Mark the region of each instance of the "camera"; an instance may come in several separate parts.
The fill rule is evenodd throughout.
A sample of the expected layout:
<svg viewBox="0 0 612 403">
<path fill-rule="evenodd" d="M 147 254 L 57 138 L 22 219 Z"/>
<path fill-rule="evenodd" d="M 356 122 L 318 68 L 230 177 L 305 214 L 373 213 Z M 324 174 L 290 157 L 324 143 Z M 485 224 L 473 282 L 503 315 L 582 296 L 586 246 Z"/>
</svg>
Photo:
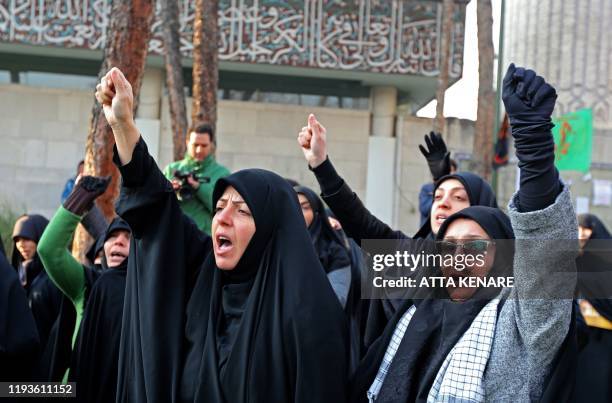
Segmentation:
<svg viewBox="0 0 612 403">
<path fill-rule="evenodd" d="M 178 200 L 185 201 L 192 199 L 195 194 L 195 190 L 190 184 L 188 180 L 189 176 L 190 177 L 202 183 L 206 183 L 210 182 L 210 178 L 206 177 L 202 177 L 195 171 L 189 171 L 183 172 L 175 170 L 173 176 L 180 181 L 180 187 L 176 192 Z"/>
</svg>

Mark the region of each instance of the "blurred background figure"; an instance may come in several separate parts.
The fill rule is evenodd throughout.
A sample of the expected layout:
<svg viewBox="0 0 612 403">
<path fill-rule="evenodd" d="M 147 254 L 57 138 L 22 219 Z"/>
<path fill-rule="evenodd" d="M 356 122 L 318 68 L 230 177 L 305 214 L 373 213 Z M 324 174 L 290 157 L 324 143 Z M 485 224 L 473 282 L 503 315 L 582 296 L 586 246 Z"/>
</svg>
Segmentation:
<svg viewBox="0 0 612 403">
<path fill-rule="evenodd" d="M 48 223 L 47 219 L 40 215 L 32 214 L 19 217 L 13 228 L 13 238 L 14 246 L 12 256 L 12 265 L 18 275 L 21 286 L 25 289 L 30 307 L 35 320 L 40 338 L 41 346 L 45 346 L 51 328 L 58 314 L 61 301 L 61 292 L 54 285 L 45 272 L 37 252 L 37 245 Z"/>
<path fill-rule="evenodd" d="M 187 152 L 182 160 L 173 162 L 165 168 L 164 174 L 171 183 L 184 213 L 194 220 L 199 229 L 210 234 L 213 211 L 212 202 L 212 194 L 216 181 L 230 174 L 229 170 L 217 162 L 214 155 L 215 145 L 214 131 L 211 125 L 203 124 L 192 128 L 187 139 Z"/>
<path fill-rule="evenodd" d="M 39 342 L 37 328 L 29 308 L 26 295 L 20 284 L 18 277 L 6 258 L 5 252 L 0 238 L 0 364 L 0 381 L 26 381 L 31 379 L 32 371 L 39 352 Z"/>
<path fill-rule="evenodd" d="M 601 402 L 608 402 L 612 401 L 612 339 L 612 299 L 604 297 L 612 297 L 612 236 L 601 220 L 593 214 L 580 214 L 578 218 L 581 253 L 576 262 L 578 277 L 577 291 L 581 318 L 578 316 L 579 330 L 579 343 L 581 347 L 578 357 L 577 379 L 576 386 L 576 401 Z"/>
<path fill-rule="evenodd" d="M 62 192 L 61 199 L 62 204 L 70 194 L 72 191 L 77 180 L 80 178 L 83 173 L 84 167 L 84 160 L 82 160 L 78 163 L 76 175 L 75 176 L 68 179 L 66 183 Z"/>
</svg>

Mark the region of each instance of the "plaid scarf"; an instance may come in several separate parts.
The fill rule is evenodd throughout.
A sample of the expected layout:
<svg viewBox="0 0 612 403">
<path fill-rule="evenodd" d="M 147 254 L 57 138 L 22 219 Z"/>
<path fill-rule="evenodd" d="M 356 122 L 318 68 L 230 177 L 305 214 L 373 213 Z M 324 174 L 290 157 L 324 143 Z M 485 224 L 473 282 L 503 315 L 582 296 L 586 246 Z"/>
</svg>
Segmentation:
<svg viewBox="0 0 612 403">
<path fill-rule="evenodd" d="M 427 402 L 484 402 L 485 398 L 482 384 L 485 368 L 489 358 L 494 337 L 499 299 L 494 299 L 485 306 L 474 320 L 469 328 L 446 357 L 438 372 L 428 396 Z"/>
<path fill-rule="evenodd" d="M 484 394 L 482 383 L 484 372 L 490 353 L 494 335 L 497 317 L 498 298 L 490 302 L 482 309 L 469 328 L 446 357 L 439 370 L 428 396 L 428 402 L 484 402 Z M 367 396 L 370 403 L 375 402 L 383 384 L 388 371 L 408 326 L 417 308 L 413 306 L 407 310 L 398 323 L 386 351 L 374 381 L 368 391 Z"/>
</svg>

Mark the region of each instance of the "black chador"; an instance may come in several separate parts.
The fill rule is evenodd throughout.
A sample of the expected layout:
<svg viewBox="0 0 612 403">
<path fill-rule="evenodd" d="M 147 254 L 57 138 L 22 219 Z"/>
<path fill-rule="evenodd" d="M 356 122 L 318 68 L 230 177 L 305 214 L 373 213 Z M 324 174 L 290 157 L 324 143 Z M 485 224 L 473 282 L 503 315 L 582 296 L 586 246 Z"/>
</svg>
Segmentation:
<svg viewBox="0 0 612 403">
<path fill-rule="evenodd" d="M 213 196 L 213 206 L 228 186 L 234 187 L 248 205 L 256 226 L 255 232 L 236 267 L 229 271 L 222 271 L 216 267 L 211 238 L 200 231 L 192 221 L 182 214 L 171 186 L 156 166 L 142 139 L 135 148 L 130 163 L 120 168 L 124 180 L 117 211 L 132 227 L 133 237 L 128 268 L 119 365 L 118 401 L 170 402 L 175 401 L 220 402 L 345 402 L 347 366 L 346 325 L 343 313 L 320 265 L 304 223 L 295 192 L 283 178 L 264 170 L 243 170 L 217 182 Z"/>
<path fill-rule="evenodd" d="M 28 305 L 26 294 L 21 286 L 17 275 L 8 263 L 2 247 L 2 241 L 0 238 L 0 381 L 26 381 L 31 379 L 33 369 L 39 353 L 39 337 L 33 317 Z"/>
</svg>

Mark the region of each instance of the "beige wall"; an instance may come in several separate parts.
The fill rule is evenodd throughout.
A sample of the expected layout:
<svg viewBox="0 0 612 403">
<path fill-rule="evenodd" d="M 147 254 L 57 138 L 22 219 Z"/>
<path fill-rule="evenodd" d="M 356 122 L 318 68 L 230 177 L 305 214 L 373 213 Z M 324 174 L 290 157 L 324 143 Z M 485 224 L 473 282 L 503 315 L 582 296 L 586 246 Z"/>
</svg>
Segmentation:
<svg viewBox="0 0 612 403">
<path fill-rule="evenodd" d="M 75 173 L 77 162 L 83 158 L 93 98 L 91 91 L 51 89 L 18 85 L 0 85 L 0 203 L 8 202 L 18 212 L 40 213 L 50 217 L 59 205 L 61 193 L 66 180 Z M 327 127 L 331 153 L 338 169 L 361 196 L 365 194 L 368 134 L 369 130 L 369 112 L 326 108 L 309 108 L 293 105 L 264 104 L 222 100 L 219 105 L 218 140 L 218 160 L 232 170 L 253 167 L 269 169 L 309 186 L 315 186 L 316 182 L 305 161 L 296 141 L 297 133 L 305 123 L 308 113 L 313 112 Z M 161 108 L 158 161 L 161 168 L 171 161 L 172 147 L 167 99 L 162 97 Z M 155 117 L 147 113 L 148 120 Z"/>
<path fill-rule="evenodd" d="M 330 153 L 337 168 L 361 196 L 365 193 L 366 166 L 368 149 L 369 115 L 368 111 L 359 111 L 330 108 L 320 108 L 263 103 L 232 101 L 220 101 L 217 129 L 218 137 L 217 159 L 232 171 L 247 168 L 257 167 L 271 170 L 311 187 L 317 185 L 314 176 L 309 170 L 296 140 L 299 130 L 305 125 L 309 113 L 315 113 L 317 117 L 327 129 Z M 159 162 L 163 166 L 172 160 L 172 142 L 167 97 L 163 96 L 162 105 L 161 132 Z M 191 99 L 187 99 L 189 114 Z"/>
<path fill-rule="evenodd" d="M 60 195 L 67 178 L 74 174 L 76 163 L 84 156 L 85 141 L 93 98 L 89 91 L 50 89 L 17 85 L 1 85 L 0 91 L 0 203 L 7 201 L 19 212 L 40 213 L 50 217 L 60 204 Z M 330 154 L 339 172 L 363 200 L 365 200 L 370 122 L 370 112 L 361 111 L 233 101 L 221 101 L 219 105 L 218 136 L 218 160 L 232 171 L 250 167 L 269 169 L 318 190 L 314 176 L 308 169 L 296 141 L 297 133 L 305 123 L 308 113 L 313 112 L 327 128 Z M 392 226 L 412 235 L 418 228 L 418 195 L 421 185 L 430 180 L 428 168 L 417 147 L 432 127 L 429 119 L 400 115 L 396 121 L 397 144 L 396 155 L 387 156 L 395 162 L 396 175 L 379 179 L 391 182 L 396 195 L 381 195 L 381 197 L 395 197 Z M 167 98 L 162 96 L 158 110 L 158 119 L 151 113 L 147 113 L 147 119 L 158 124 L 151 125 L 156 131 L 159 126 L 157 156 L 161 168 L 170 162 L 172 157 L 172 145 Z M 448 118 L 447 139 L 453 155 L 470 157 L 474 122 Z M 515 165 L 511 165 L 500 173 L 498 198 L 503 209 L 515 187 Z M 467 161 L 460 161 L 460 168 L 467 169 Z M 156 109 L 150 98 L 148 111 Z M 575 183 L 576 188 L 583 186 L 578 177 Z"/>
<path fill-rule="evenodd" d="M 66 179 L 74 174 L 76 164 L 83 157 L 93 98 L 89 91 L 50 89 L 17 85 L 1 85 L 0 91 L 0 203 L 7 201 L 19 212 L 40 213 L 50 217 L 59 205 L 61 192 Z M 362 111 L 234 101 L 220 101 L 218 127 L 218 160 L 232 171 L 250 167 L 266 168 L 296 180 L 305 185 L 318 189 L 314 176 L 307 168 L 306 163 L 296 141 L 297 133 L 305 123 L 309 113 L 314 112 L 327 129 L 330 155 L 339 172 L 363 200 L 366 200 L 366 184 L 370 122 L 370 111 Z M 418 229 L 418 193 L 423 183 L 430 180 L 428 169 L 417 147 L 432 125 L 428 119 L 400 115 L 396 122 L 397 144 L 396 155 L 387 156 L 395 161 L 396 173 L 394 177 L 380 178 L 381 181 L 391 181 L 396 195 L 380 195 L 395 198 L 392 226 L 411 234 Z M 155 124 L 148 126 L 158 130 L 158 148 L 150 151 L 158 155 L 158 163 L 162 167 L 172 160 L 172 143 L 167 98 L 164 94 L 156 107 L 153 95 L 146 99 L 146 114 L 141 110 L 139 114 Z M 452 152 L 471 153 L 473 121 L 448 119 L 449 144 Z M 514 168 L 510 168 L 509 189 L 510 194 L 514 188 Z M 188 110 L 191 100 L 187 99 Z"/>
<path fill-rule="evenodd" d="M 93 99 L 93 95 L 85 91 L 45 89 L 16 85 L 0 85 L 0 203 L 9 202 L 17 212 L 35 212 L 50 216 L 59 205 L 61 193 L 66 180 L 75 173 L 78 161 L 83 158 L 89 118 Z"/>
</svg>

